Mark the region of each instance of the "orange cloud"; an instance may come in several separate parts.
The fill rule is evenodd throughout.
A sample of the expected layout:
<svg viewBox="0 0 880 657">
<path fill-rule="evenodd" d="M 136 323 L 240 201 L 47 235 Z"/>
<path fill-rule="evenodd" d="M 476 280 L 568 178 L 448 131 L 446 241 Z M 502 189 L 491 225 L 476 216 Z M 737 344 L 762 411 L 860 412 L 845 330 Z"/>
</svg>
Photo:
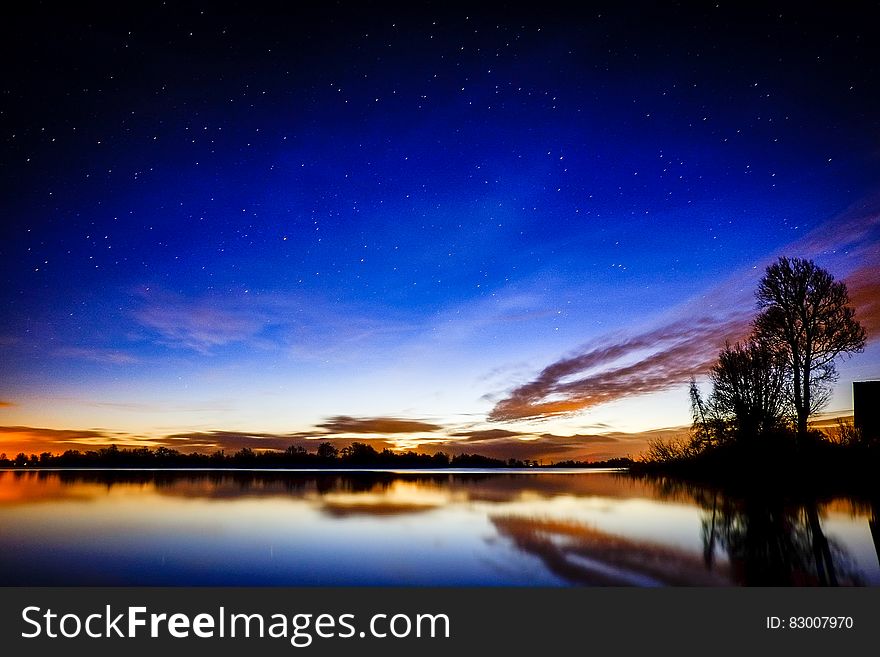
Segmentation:
<svg viewBox="0 0 880 657">
<path fill-rule="evenodd" d="M 122 447 L 168 447 L 184 453 L 209 453 L 219 450 L 234 452 L 244 448 L 258 450 L 284 450 L 291 446 L 300 447 L 312 452 L 321 441 L 332 440 L 339 449 L 349 445 L 355 440 L 318 432 L 280 433 L 241 432 L 219 430 L 200 432 L 185 432 L 150 438 L 100 430 L 74 430 L 17 426 L 0 427 L 0 453 L 6 453 L 9 458 L 22 451 L 27 454 L 44 452 L 59 453 L 69 450 L 85 451 L 115 445 Z M 378 450 L 396 448 L 396 443 L 383 439 L 370 439 L 369 443 Z"/>
<path fill-rule="evenodd" d="M 428 453 L 445 452 L 449 454 L 476 453 L 504 460 L 509 458 L 552 461 L 569 460 L 598 460 L 638 454 L 643 450 L 649 438 L 680 436 L 688 430 L 684 427 L 643 433 L 580 434 L 565 436 L 550 433 L 530 434 L 500 429 L 462 431 L 452 434 L 435 433 L 430 437 L 410 437 L 400 432 L 383 437 L 353 437 L 348 429 L 344 435 L 321 432 L 276 433 L 225 431 L 184 432 L 151 438 L 97 429 L 87 430 L 55 429 L 18 426 L 0 427 L 0 453 L 6 453 L 9 458 L 22 451 L 27 454 L 44 452 L 59 453 L 73 449 L 84 451 L 115 445 L 122 447 L 168 447 L 184 453 L 211 453 L 219 449 L 231 453 L 247 447 L 254 450 L 284 450 L 293 445 L 313 452 L 322 441 L 332 440 L 337 449 L 345 447 L 357 440 L 366 441 L 377 450 L 403 448 Z M 427 424 L 413 421 L 419 426 Z"/>
<path fill-rule="evenodd" d="M 71 449 L 106 446 L 111 444 L 144 446 L 152 444 L 149 439 L 138 438 L 121 434 L 116 434 L 97 429 L 82 430 L 58 429 L 18 426 L 1 426 L 0 431 L 0 452 L 7 454 L 10 458 L 19 452 L 32 453 L 50 452 L 56 453 Z"/>
<path fill-rule="evenodd" d="M 508 438 L 517 438 L 526 435 L 521 432 L 516 432 L 503 429 L 489 429 L 487 430 L 478 430 L 459 432 L 450 434 L 450 436 L 463 438 L 465 442 L 472 443 Z"/>
<path fill-rule="evenodd" d="M 198 452 L 207 453 L 219 450 L 234 452 L 244 448 L 256 450 L 284 450 L 290 447 L 300 447 L 313 452 L 321 442 L 332 440 L 338 449 L 349 445 L 355 440 L 348 438 L 339 438 L 333 435 L 316 432 L 282 433 L 256 433 L 216 430 L 215 431 L 179 433 L 166 436 L 160 442 L 166 446 L 182 452 Z M 372 439 L 368 442 L 378 450 L 395 448 L 395 443 L 382 439 Z"/>
<path fill-rule="evenodd" d="M 316 426 L 326 430 L 330 433 L 343 434 L 347 433 L 362 434 L 392 434 L 432 432 L 442 430 L 442 426 L 417 420 L 395 418 L 391 417 L 376 417 L 358 418 L 347 416 L 335 416 Z"/>
<path fill-rule="evenodd" d="M 596 461 L 612 458 L 638 455 L 646 448 L 648 440 L 656 438 L 670 439 L 686 435 L 690 429 L 686 427 L 676 427 L 635 433 L 578 434 L 566 436 L 549 433 L 535 434 L 518 433 L 502 429 L 476 430 L 452 434 L 446 439 L 438 439 L 421 445 L 420 449 L 431 453 L 441 451 L 453 455 L 465 453 L 475 453 L 504 460 L 511 458 L 552 462 L 567 460 Z"/>
<path fill-rule="evenodd" d="M 489 421 L 529 419 L 571 414 L 622 398 L 662 391 L 685 384 L 690 377 L 706 372 L 726 340 L 737 341 L 749 333 L 756 310 L 752 294 L 763 266 L 741 270 L 694 302 L 678 309 L 678 319 L 650 331 L 624 338 L 609 336 L 601 342 L 589 345 L 576 355 L 560 359 L 546 367 L 531 381 L 514 389 L 498 402 L 488 416 Z M 817 258 L 823 266 L 830 265 L 832 270 L 852 272 L 846 278 L 857 318 L 864 324 L 870 340 L 880 336 L 880 251 L 878 245 L 880 214 L 875 210 L 880 200 L 875 200 L 873 206 L 862 204 L 819 226 L 781 251 L 791 254 Z"/>
<path fill-rule="evenodd" d="M 869 339 L 875 339 L 880 338 L 880 273 L 876 267 L 863 267 L 847 277 L 846 281 L 851 301 L 856 309 L 856 318 L 865 328 Z"/>
<path fill-rule="evenodd" d="M 727 318 L 703 317 L 677 321 L 648 332 L 607 345 L 590 347 L 583 353 L 557 361 L 544 369 L 534 380 L 515 389 L 495 405 L 488 417 L 490 421 L 518 420 L 568 414 L 625 397 L 662 391 L 679 386 L 693 376 L 708 370 L 725 340 L 737 340 L 748 334 L 752 314 L 744 312 Z"/>
</svg>

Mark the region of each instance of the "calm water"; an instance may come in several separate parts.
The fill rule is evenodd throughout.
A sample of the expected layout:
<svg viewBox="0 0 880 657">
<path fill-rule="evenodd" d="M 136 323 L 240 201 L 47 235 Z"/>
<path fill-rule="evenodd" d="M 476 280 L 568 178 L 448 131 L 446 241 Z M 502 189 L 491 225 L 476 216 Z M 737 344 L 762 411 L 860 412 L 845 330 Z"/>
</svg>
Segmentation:
<svg viewBox="0 0 880 657">
<path fill-rule="evenodd" d="M 802 502 L 731 499 L 698 488 L 641 481 L 611 471 L 540 472 L 252 472 L 218 471 L 136 472 L 0 471 L 0 585 L 471 585 L 810 585 L 817 584 L 880 585 L 877 545 L 880 540 L 877 505 L 843 498 Z"/>
</svg>

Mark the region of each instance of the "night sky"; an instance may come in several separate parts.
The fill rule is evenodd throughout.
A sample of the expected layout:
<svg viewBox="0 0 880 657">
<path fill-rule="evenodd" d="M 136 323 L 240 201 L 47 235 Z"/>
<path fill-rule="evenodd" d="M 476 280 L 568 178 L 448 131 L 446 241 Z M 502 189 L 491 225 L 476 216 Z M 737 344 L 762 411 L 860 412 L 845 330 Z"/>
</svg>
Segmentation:
<svg viewBox="0 0 880 657">
<path fill-rule="evenodd" d="M 4 215 L 0 235 L 0 451 L 58 451 L 116 442 L 193 449 L 282 447 L 324 440 L 374 440 L 374 445 L 551 459 L 637 454 L 652 430 L 688 425 L 687 380 L 705 372 L 725 339 L 742 338 L 755 311 L 754 288 L 766 265 L 781 255 L 813 258 L 847 283 L 870 342 L 865 352 L 845 361 L 829 411 L 851 410 L 850 381 L 880 377 L 880 5 L 809 9 L 801 2 L 747 10 L 730 1 L 658 6 L 595 4 L 579 13 L 543 2 L 529 10 L 426 3 L 404 9 L 377 3 L 316 3 L 312 6 L 159 2 L 77 8 L 38 3 L 3 18 L 0 171 Z"/>
</svg>

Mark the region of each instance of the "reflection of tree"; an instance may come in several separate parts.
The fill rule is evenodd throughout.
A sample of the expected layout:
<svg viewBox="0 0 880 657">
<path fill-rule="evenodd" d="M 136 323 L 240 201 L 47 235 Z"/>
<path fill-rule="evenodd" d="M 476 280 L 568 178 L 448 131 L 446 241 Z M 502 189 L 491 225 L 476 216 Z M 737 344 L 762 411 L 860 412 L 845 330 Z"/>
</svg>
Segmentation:
<svg viewBox="0 0 880 657">
<path fill-rule="evenodd" d="M 869 525 L 875 549 L 875 552 L 878 558 L 878 562 L 880 562 L 880 520 L 878 520 L 878 509 L 880 509 L 880 499 L 875 499 L 871 505 L 871 517 L 869 521 Z"/>
<path fill-rule="evenodd" d="M 819 502 L 816 495 L 801 491 L 799 499 L 793 500 L 778 488 L 764 488 L 757 490 L 741 487 L 735 492 L 670 477 L 642 477 L 642 481 L 651 482 L 659 499 L 698 504 L 704 511 L 701 530 L 706 568 L 716 568 L 715 556 L 720 551 L 728 557 L 732 578 L 741 585 L 822 586 L 861 585 L 862 579 L 845 550 L 826 535 L 821 522 L 821 509 L 827 502 Z M 880 527 L 877 520 L 878 502 L 870 504 L 871 518 L 869 522 L 876 550 L 880 556 Z M 853 512 L 863 516 L 867 511 L 866 505 L 853 498 L 845 498 L 852 506 Z"/>
<path fill-rule="evenodd" d="M 712 558 L 716 545 L 727 553 L 733 578 L 740 584 L 756 586 L 802 586 L 807 585 L 836 586 L 840 584 L 859 585 L 860 577 L 849 565 L 849 559 L 844 550 L 828 539 L 822 528 L 817 505 L 813 502 L 791 505 L 772 498 L 752 498 L 742 501 L 724 500 L 707 512 L 703 520 L 703 537 L 708 566 L 713 567 Z"/>
</svg>

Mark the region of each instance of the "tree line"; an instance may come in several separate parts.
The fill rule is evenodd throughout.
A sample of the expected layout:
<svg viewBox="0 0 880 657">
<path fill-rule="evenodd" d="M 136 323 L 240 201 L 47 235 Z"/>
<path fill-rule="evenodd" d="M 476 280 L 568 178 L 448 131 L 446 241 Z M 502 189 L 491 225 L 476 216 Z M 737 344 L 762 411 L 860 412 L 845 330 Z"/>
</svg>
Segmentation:
<svg viewBox="0 0 880 657">
<path fill-rule="evenodd" d="M 256 450 L 246 447 L 230 454 L 220 449 L 210 454 L 198 453 L 185 453 L 163 446 L 155 448 L 120 448 L 114 445 L 90 451 L 69 450 L 59 454 L 46 453 L 26 455 L 23 451 L 11 459 L 0 453 L 0 467 L 87 468 L 306 468 L 368 468 L 372 467 L 393 468 L 522 468 L 539 466 L 538 461 L 512 458 L 505 460 L 469 453 L 451 455 L 441 452 L 428 454 L 411 451 L 396 452 L 386 448 L 381 451 L 366 443 L 354 442 L 340 449 L 327 440 L 319 444 L 315 451 L 308 451 L 301 446 L 291 446 L 284 450 Z M 609 462 L 594 463 L 570 461 L 555 464 L 550 467 L 623 467 L 632 462 L 628 459 L 615 459 Z"/>
</svg>

